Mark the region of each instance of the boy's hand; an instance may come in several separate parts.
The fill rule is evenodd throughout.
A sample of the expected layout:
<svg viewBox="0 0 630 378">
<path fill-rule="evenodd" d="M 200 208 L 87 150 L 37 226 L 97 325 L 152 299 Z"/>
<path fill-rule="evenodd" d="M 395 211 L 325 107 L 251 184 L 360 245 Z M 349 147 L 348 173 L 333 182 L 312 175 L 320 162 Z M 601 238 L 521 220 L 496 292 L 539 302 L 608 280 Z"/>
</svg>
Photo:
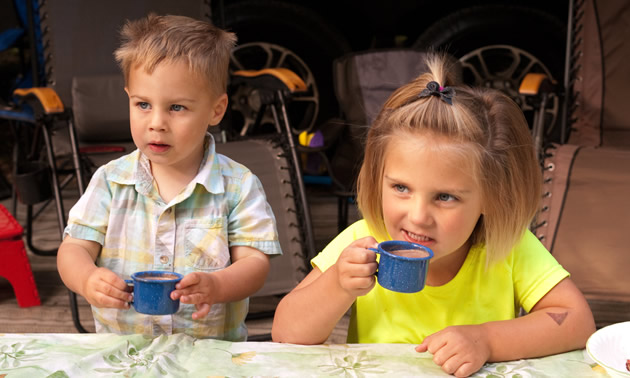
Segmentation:
<svg viewBox="0 0 630 378">
<path fill-rule="evenodd" d="M 211 307 L 214 303 L 214 294 L 216 289 L 213 276 L 209 273 L 194 272 L 186 275 L 176 286 L 176 290 L 171 293 L 171 299 L 175 300 L 179 299 L 182 303 L 195 304 L 197 311 L 191 315 L 194 320 L 205 317 L 209 312 Z"/>
<path fill-rule="evenodd" d="M 91 272 L 84 284 L 82 294 L 90 304 L 100 308 L 110 308 L 129 309 L 129 303 L 133 298 L 130 292 L 130 288 L 123 279 L 110 270 L 102 267 L 98 267 Z"/>
<path fill-rule="evenodd" d="M 442 368 L 443 371 L 449 374 L 453 374 L 458 377 L 465 377 L 477 372 L 490 357 L 491 350 L 482 326 L 478 325 L 468 325 L 466 326 L 450 326 L 425 338 L 421 344 L 415 348 L 417 352 L 424 352 L 428 351 L 433 354 L 433 361 Z"/>
<path fill-rule="evenodd" d="M 340 286 L 350 294 L 355 297 L 364 295 L 370 291 L 375 285 L 375 273 L 377 268 L 376 255 L 374 251 L 368 250 L 368 248 L 375 248 L 377 244 L 376 240 L 372 237 L 366 237 L 355 241 L 345 248 L 336 262 L 337 268 L 338 279 Z"/>
</svg>

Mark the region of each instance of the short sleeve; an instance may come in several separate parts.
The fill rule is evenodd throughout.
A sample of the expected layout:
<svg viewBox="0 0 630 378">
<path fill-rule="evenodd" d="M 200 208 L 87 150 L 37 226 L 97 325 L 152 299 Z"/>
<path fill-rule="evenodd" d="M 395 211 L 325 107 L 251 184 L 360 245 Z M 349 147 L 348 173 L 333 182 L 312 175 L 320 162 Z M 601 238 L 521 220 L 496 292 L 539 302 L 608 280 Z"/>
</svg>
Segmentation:
<svg viewBox="0 0 630 378">
<path fill-rule="evenodd" d="M 516 295 L 525 311 L 529 312 L 544 295 L 545 295 L 562 280 L 570 275 L 557 261 L 535 236 L 530 231 L 526 231 L 521 241 L 514 251 L 514 280 Z"/>
<path fill-rule="evenodd" d="M 229 215 L 228 224 L 228 237 L 230 246 L 247 246 L 255 248 L 268 255 L 277 255 L 282 254 L 277 232 L 276 220 L 270 205 L 267 200 L 260 180 L 252 172 L 248 171 L 241 177 L 239 184 L 237 200 Z M 228 190 L 233 190 L 228 185 Z"/>
<path fill-rule="evenodd" d="M 64 236 L 67 235 L 77 239 L 88 240 L 97 242 L 103 246 L 108 225 L 112 196 L 107 181 L 104 167 L 100 167 L 93 175 L 85 192 L 69 212 L 68 223 L 64 231 Z"/>
<path fill-rule="evenodd" d="M 340 255 L 345 248 L 355 240 L 365 237 L 370 236 L 370 235 L 366 220 L 359 220 L 345 229 L 336 237 L 316 256 L 311 261 L 312 266 L 317 268 L 323 272 L 335 264 Z"/>
</svg>

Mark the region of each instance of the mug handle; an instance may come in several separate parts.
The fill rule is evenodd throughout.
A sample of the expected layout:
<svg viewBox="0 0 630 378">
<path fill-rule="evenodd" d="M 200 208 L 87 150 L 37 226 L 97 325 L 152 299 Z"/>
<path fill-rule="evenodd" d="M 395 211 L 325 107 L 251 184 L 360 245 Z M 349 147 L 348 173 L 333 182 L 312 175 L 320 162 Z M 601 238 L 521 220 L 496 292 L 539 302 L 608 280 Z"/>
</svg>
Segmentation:
<svg viewBox="0 0 630 378">
<path fill-rule="evenodd" d="M 372 251 L 378 254 L 380 253 L 378 249 L 374 248 L 367 248 L 367 249 Z M 378 276 L 378 266 L 377 269 L 375 273 L 375 276 Z"/>
<path fill-rule="evenodd" d="M 125 280 L 125 283 L 126 281 L 128 287 L 134 288 L 134 284 L 133 280 L 129 279 Z M 134 303 L 133 298 L 131 302 L 127 302 L 131 305 L 135 304 Z M 133 294 L 133 289 L 132 292 Z"/>
</svg>

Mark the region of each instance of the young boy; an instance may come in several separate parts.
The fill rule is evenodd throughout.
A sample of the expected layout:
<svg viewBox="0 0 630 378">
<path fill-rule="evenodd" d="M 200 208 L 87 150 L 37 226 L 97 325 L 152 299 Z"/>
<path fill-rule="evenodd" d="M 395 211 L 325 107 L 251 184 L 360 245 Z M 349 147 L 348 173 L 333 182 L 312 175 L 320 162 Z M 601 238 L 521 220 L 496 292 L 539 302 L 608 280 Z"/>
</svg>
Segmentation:
<svg viewBox="0 0 630 378">
<path fill-rule="evenodd" d="M 208 337 L 238 341 L 246 340 L 247 332 L 244 322 L 248 307 L 248 297 L 262 287 L 269 270 L 269 255 L 281 254 L 274 217 L 259 181 L 247 168 L 215 152 L 214 142 L 206 127 L 220 123 L 227 106 L 226 87 L 230 52 L 236 41 L 235 36 L 204 22 L 181 16 L 151 16 L 125 24 L 122 30 L 122 45 L 114 54 L 122 69 L 130 102 L 130 128 L 137 150 L 99 168 L 95 173 L 85 193 L 71 210 L 65 236 L 58 253 L 58 271 L 67 287 L 86 298 L 92 306 L 97 332 L 167 334 L 183 332 L 199 338 Z M 128 305 L 132 299 L 125 282 L 135 272 L 146 270 L 174 271 L 185 275 L 170 296 L 182 304 L 175 315 L 151 316 L 138 313 Z"/>
</svg>

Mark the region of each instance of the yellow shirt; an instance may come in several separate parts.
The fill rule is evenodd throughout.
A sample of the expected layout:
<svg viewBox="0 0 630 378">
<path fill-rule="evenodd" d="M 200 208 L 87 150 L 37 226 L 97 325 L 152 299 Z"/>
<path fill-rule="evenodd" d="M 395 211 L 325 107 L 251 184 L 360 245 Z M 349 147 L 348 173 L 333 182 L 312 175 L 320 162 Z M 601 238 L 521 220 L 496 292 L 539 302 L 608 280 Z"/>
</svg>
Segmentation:
<svg viewBox="0 0 630 378">
<path fill-rule="evenodd" d="M 485 269 L 486 249 L 482 246 L 472 247 L 458 274 L 449 282 L 441 286 L 426 286 L 421 292 L 410 294 L 396 293 L 383 288 L 378 284 L 367 294 L 357 298 L 353 306 L 347 341 L 351 343 L 420 343 L 427 336 L 452 325 L 480 324 L 491 321 L 514 319 L 518 314 L 521 306 L 527 312 L 548 292 L 569 274 L 551 255 L 533 234 L 527 231 L 522 239 L 507 258 Z M 324 272 L 334 264 L 344 248 L 357 239 L 371 235 L 366 221 L 360 220 L 347 228 L 310 262 Z"/>
</svg>

